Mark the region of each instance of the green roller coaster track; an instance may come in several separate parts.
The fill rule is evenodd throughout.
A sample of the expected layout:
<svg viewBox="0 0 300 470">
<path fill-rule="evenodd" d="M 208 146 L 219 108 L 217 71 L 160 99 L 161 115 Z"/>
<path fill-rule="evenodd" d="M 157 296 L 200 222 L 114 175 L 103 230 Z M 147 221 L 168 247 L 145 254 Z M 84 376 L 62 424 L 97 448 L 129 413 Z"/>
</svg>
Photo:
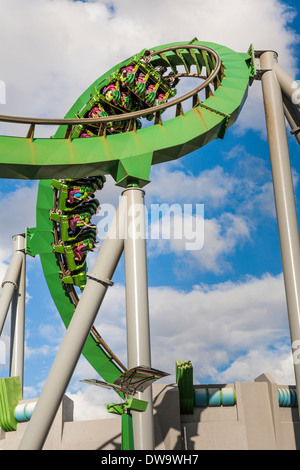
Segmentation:
<svg viewBox="0 0 300 470">
<path fill-rule="evenodd" d="M 90 176 L 111 175 L 118 186 L 125 187 L 133 183 L 143 188 L 149 181 L 151 166 L 179 158 L 200 148 L 217 138 L 224 138 L 226 131 L 236 120 L 247 97 L 248 88 L 254 78 L 255 73 L 253 47 L 246 53 L 238 53 L 221 45 L 194 40 L 189 43 L 183 42 L 153 47 L 148 54 L 152 65 L 166 67 L 181 78 L 197 77 L 201 84 L 191 91 L 162 104 L 147 109 L 146 114 L 154 117 L 152 122 L 138 130 L 135 120 L 145 115 L 145 110 L 92 119 L 79 117 L 78 113 L 87 103 L 100 83 L 109 83 L 110 77 L 123 67 L 145 57 L 145 51 L 124 61 L 96 80 L 78 99 L 62 120 L 19 118 L 0 116 L 0 121 L 28 124 L 29 128 L 26 137 L 0 136 L 0 170 L 2 178 L 29 179 L 40 180 L 37 202 L 36 229 L 27 229 L 27 253 L 33 255 L 39 254 L 49 290 L 64 323 L 67 327 L 72 317 L 76 305 L 59 277 L 57 259 L 53 251 L 53 224 L 49 217 L 49 211 L 53 206 L 53 197 L 52 179 L 77 179 Z M 91 334 L 84 347 L 83 354 L 99 374 L 108 382 L 113 382 L 120 374 L 121 366 L 108 348 L 104 347 L 101 338 Z M 72 131 L 79 123 L 84 126 L 92 122 L 98 125 L 97 135 L 88 139 L 72 138 Z M 35 138 L 34 133 L 36 125 L 60 125 L 53 138 Z M 130 122 L 127 132 L 110 135 L 106 132 L 107 122 L 117 120 Z M 163 122 L 163 112 L 168 109 L 174 116 Z M 191 103 L 189 111 L 183 111 L 182 102 Z"/>
</svg>

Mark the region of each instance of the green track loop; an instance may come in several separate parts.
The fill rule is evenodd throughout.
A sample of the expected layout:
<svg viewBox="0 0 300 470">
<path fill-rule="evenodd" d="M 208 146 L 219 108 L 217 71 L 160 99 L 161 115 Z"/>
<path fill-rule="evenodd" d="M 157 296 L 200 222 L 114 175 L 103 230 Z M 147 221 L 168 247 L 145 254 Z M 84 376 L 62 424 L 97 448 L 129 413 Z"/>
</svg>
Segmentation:
<svg viewBox="0 0 300 470">
<path fill-rule="evenodd" d="M 112 176 L 118 186 L 125 187 L 133 182 L 141 187 L 148 184 L 152 165 L 177 159 L 202 147 L 217 138 L 224 138 L 227 129 L 235 122 L 246 99 L 249 85 L 253 82 L 254 68 L 252 48 L 246 53 L 237 53 L 221 45 L 193 40 L 192 44 L 200 47 L 196 50 L 187 47 L 188 43 L 167 44 L 150 49 L 154 66 L 166 66 L 177 74 L 179 66 L 183 71 L 183 75 L 189 75 L 193 69 L 199 75 L 206 69 L 206 78 L 220 65 L 211 82 L 203 91 L 205 98 L 201 101 L 197 92 L 190 95 L 190 109 L 184 112 L 180 102 L 170 108 L 173 116 L 164 122 L 160 107 L 154 109 L 156 113 L 153 122 L 137 131 L 134 125 L 126 132 L 110 135 L 104 131 L 91 138 L 72 138 L 71 128 L 75 124 L 61 125 L 53 138 L 34 138 L 34 123 L 32 123 L 27 137 L 0 137 L 0 169 L 3 178 L 32 179 L 41 179 L 38 192 L 36 228 L 27 230 L 27 252 L 32 255 L 39 254 L 47 283 L 52 297 L 66 327 L 68 326 L 74 312 L 75 306 L 59 276 L 57 260 L 52 248 L 53 238 L 53 224 L 49 218 L 49 211 L 53 206 L 53 189 L 50 184 L 52 179 L 71 178 L 75 179 L 108 174 Z M 83 350 L 84 355 L 94 368 L 106 381 L 113 382 L 120 374 L 120 368 L 91 334 Z M 109 82 L 110 77 L 123 67 L 131 64 L 134 58 L 142 58 L 145 51 L 124 61 L 96 80 L 78 99 L 66 115 L 64 119 L 78 119 L 78 113 L 91 98 L 94 89 L 102 82 Z"/>
<path fill-rule="evenodd" d="M 247 96 L 248 87 L 253 77 L 253 63 L 251 53 L 240 54 L 220 45 L 196 41 L 193 43 L 211 49 L 217 53 L 222 63 L 222 75 L 219 79 L 221 84 L 212 95 L 186 112 L 166 121 L 137 130 L 120 134 L 97 137 L 90 139 L 75 139 L 65 138 L 67 126 L 61 126 L 53 138 L 34 138 L 30 132 L 28 138 L 0 136 L 0 153 L 1 157 L 0 170 L 3 178 L 27 179 L 75 178 L 103 174 L 111 174 L 119 186 L 126 186 L 131 177 L 137 179 L 140 186 L 148 183 L 152 163 L 156 164 L 179 158 L 205 145 L 214 139 L 224 137 L 226 131 L 236 120 Z M 73 119 L 90 98 L 94 88 L 117 70 L 131 62 L 131 58 L 119 64 L 94 82 L 79 98 L 64 118 Z M 184 63 L 177 54 L 165 52 L 162 57 L 154 56 L 153 64 L 169 64 L 173 68 Z M 184 53 L 184 42 L 156 47 L 150 50 L 158 50 L 182 44 L 182 56 L 191 64 L 199 65 L 196 59 L 189 53 Z"/>
</svg>

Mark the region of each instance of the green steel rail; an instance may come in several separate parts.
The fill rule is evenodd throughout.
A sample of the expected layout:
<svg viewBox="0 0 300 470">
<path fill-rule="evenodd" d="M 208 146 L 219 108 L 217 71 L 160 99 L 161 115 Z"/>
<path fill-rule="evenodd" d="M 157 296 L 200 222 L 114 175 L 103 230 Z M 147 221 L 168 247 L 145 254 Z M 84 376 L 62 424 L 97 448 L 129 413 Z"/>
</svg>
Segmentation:
<svg viewBox="0 0 300 470">
<path fill-rule="evenodd" d="M 236 120 L 245 101 L 255 74 L 254 57 L 252 45 L 247 53 L 237 53 L 224 46 L 194 40 L 189 43 L 183 42 L 156 47 L 125 60 L 95 81 L 78 99 L 63 119 L 40 119 L 0 116 L 0 121 L 29 124 L 26 137 L 0 136 L 0 170 L 2 178 L 29 179 L 40 179 L 37 203 L 37 227 L 27 231 L 27 252 L 32 255 L 39 254 L 49 290 L 64 323 L 67 328 L 76 307 L 77 300 L 60 278 L 57 258 L 53 252 L 53 224 L 49 217 L 49 211 L 53 206 L 54 193 L 51 184 L 52 179 L 74 179 L 110 174 L 119 186 L 124 187 L 134 183 L 142 187 L 149 182 L 151 166 L 179 158 L 201 147 L 218 138 L 224 138 L 226 131 Z M 199 79 L 199 85 L 191 91 L 157 106 L 150 106 L 147 110 L 130 112 L 113 116 L 97 118 L 83 118 L 78 114 L 90 99 L 99 84 L 108 82 L 121 68 L 146 57 L 154 67 L 165 67 L 180 79 L 194 77 Z M 106 381 L 111 382 L 119 376 L 122 365 L 109 349 L 97 332 L 92 331 L 83 350 L 84 355 L 95 369 Z M 97 127 L 97 135 L 89 139 L 73 138 L 73 132 L 77 125 L 87 126 L 92 125 Z M 35 127 L 41 125 L 60 125 L 53 138 L 34 138 Z M 111 121 L 128 121 L 127 132 L 109 135 L 106 128 Z M 146 115 L 154 120 L 138 130 L 136 120 Z M 163 120 L 166 108 L 173 113 L 173 117 Z M 188 111 L 183 110 L 182 102 L 191 103 Z"/>
</svg>

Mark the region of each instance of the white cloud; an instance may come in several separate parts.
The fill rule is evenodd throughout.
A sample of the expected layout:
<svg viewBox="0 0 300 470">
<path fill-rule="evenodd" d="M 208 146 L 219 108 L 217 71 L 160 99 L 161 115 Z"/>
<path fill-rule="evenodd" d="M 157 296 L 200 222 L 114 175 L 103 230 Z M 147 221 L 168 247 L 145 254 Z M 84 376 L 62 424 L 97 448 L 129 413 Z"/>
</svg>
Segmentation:
<svg viewBox="0 0 300 470">
<path fill-rule="evenodd" d="M 239 137 L 243 136 L 248 130 L 252 130 L 259 133 L 258 134 L 260 137 L 266 139 L 267 135 L 265 115 L 265 111 L 263 101 L 262 89 L 261 82 L 255 81 L 252 85 L 249 91 L 247 99 L 244 106 L 241 111 L 238 119 L 235 125 L 232 129 L 235 134 Z"/>
<path fill-rule="evenodd" d="M 39 346 L 33 347 L 29 347 L 26 343 L 25 345 L 25 359 L 34 358 L 32 357 L 39 358 L 48 358 L 48 360 L 51 356 L 53 358 L 56 352 L 58 351 L 59 345 L 56 345 L 54 348 L 53 345 L 47 344 L 43 344 Z"/>
<path fill-rule="evenodd" d="M 44 322 L 39 325 L 38 332 L 40 337 L 49 340 L 47 341 L 53 345 L 58 344 L 60 344 L 64 336 L 66 330 L 65 327 L 61 321 L 58 322 L 60 323 L 44 323 Z"/>
<path fill-rule="evenodd" d="M 0 208 L 1 231 L 0 232 L 0 286 L 9 267 L 9 263 L 13 253 L 13 247 L 12 236 L 24 233 L 26 228 L 35 225 L 35 210 L 37 186 L 36 183 L 31 184 L 20 182 L 13 191 L 0 194 L 1 203 Z M 10 335 L 10 310 L 9 308 L 0 341 L 4 342 L 6 350 L 6 361 L 5 368 L 8 368 L 10 343 L 9 339 Z M 26 307 L 30 301 L 31 297 L 26 291 Z M 26 265 L 30 268 L 32 260 L 28 260 Z M 26 345 L 26 355 L 29 352 Z M 27 277 L 27 285 L 29 278 Z"/>
<path fill-rule="evenodd" d="M 119 403 L 120 399 L 115 392 L 111 392 L 89 384 L 84 384 L 83 389 L 75 393 L 68 392 L 66 395 L 74 401 L 74 421 L 116 418 L 119 419 L 121 417 L 107 412 L 104 404 L 111 403 Z M 121 419 L 120 421 L 120 430 L 121 428 Z"/>
<path fill-rule="evenodd" d="M 217 214 L 223 210 L 230 211 L 242 217 L 246 217 L 254 223 L 267 217 L 273 219 L 276 215 L 271 170 L 269 164 L 269 155 L 251 155 L 241 140 L 228 152 L 223 152 L 221 163 L 223 167 L 218 165 L 201 171 L 197 174 L 191 172 L 175 162 L 160 167 L 154 166 L 152 170 L 152 182 L 146 189 L 146 202 L 149 207 L 153 203 L 167 203 L 172 204 L 201 203 L 205 205 L 205 214 L 208 209 L 210 214 Z M 298 177 L 297 170 L 293 169 L 294 185 L 297 189 Z"/>
<path fill-rule="evenodd" d="M 205 220 L 204 225 L 204 245 L 202 249 L 198 251 L 192 251 L 190 252 L 195 258 L 201 269 L 216 272 L 214 273 L 222 272 L 231 265 L 228 264 L 228 256 L 235 252 L 238 246 L 251 239 L 250 235 L 250 231 L 246 221 L 243 217 L 239 217 L 228 213 L 223 213 L 219 220 L 213 219 Z"/>
</svg>

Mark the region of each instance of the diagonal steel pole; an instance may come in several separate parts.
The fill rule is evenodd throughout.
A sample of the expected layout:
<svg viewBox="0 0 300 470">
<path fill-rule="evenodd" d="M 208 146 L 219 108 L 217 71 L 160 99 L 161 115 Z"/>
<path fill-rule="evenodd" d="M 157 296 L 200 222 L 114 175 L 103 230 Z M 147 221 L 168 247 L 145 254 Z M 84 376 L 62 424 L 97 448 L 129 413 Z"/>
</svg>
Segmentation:
<svg viewBox="0 0 300 470">
<path fill-rule="evenodd" d="M 272 51 L 265 51 L 260 58 L 260 65 L 262 72 L 262 85 L 267 127 L 274 193 L 283 270 L 292 348 L 300 347 L 300 252 L 299 233 L 292 177 L 287 136 L 282 96 L 282 90 L 273 68 L 277 69 L 277 55 Z M 294 367 L 298 397 L 300 397 L 300 361 L 294 361 Z"/>
<path fill-rule="evenodd" d="M 122 197 L 120 203 L 92 270 L 88 275 L 88 279 L 58 352 L 39 398 L 32 417 L 29 422 L 18 450 L 38 450 L 42 449 L 64 394 L 70 381 L 87 338 L 93 325 L 112 277 L 123 251 L 124 243 L 123 231 L 124 213 L 123 207 L 126 202 Z"/>
</svg>

